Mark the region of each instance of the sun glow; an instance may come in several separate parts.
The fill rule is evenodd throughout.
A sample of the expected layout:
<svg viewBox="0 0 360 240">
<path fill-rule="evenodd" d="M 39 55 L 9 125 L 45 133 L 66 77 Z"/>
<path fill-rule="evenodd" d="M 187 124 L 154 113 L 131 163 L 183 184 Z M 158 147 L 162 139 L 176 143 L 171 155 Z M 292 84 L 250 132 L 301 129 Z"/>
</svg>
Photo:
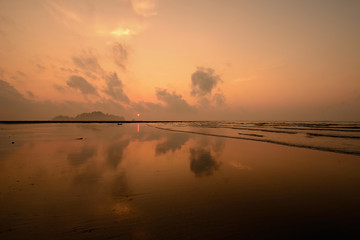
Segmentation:
<svg viewBox="0 0 360 240">
<path fill-rule="evenodd" d="M 123 29 L 119 28 L 120 29 L 116 29 L 110 33 L 113 35 L 120 36 L 126 36 L 131 35 L 133 34 L 133 30 L 132 32 L 131 30 L 127 28 Z"/>
</svg>

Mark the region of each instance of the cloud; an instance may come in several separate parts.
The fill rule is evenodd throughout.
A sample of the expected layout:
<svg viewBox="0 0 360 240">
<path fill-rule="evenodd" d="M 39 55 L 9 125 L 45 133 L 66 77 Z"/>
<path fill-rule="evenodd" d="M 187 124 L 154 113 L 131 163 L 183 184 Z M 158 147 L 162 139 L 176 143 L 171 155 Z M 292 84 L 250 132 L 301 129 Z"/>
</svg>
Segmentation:
<svg viewBox="0 0 360 240">
<path fill-rule="evenodd" d="M 71 76 L 67 82 L 67 85 L 72 88 L 77 89 L 78 89 L 85 95 L 98 95 L 98 94 L 94 86 L 90 84 L 87 80 L 80 76 L 74 75 L 72 76 Z"/>
<path fill-rule="evenodd" d="M 1 111 L 0 120 L 49 120 L 58 115 L 76 115 L 82 112 L 88 112 L 97 110 L 118 115 L 122 115 L 126 114 L 122 105 L 111 100 L 102 99 L 99 101 L 82 103 L 84 102 L 65 101 L 61 102 L 43 101 L 34 101 L 26 98 L 11 85 L 8 82 L 0 80 L 0 107 Z M 60 91 L 66 91 L 62 86 L 54 85 Z"/>
<path fill-rule="evenodd" d="M 8 25 L 13 25 L 14 23 L 14 21 L 8 17 L 6 16 L 0 15 L 0 23 Z"/>
<path fill-rule="evenodd" d="M 53 86 L 57 91 L 61 92 L 65 92 L 65 88 L 63 86 L 56 84 L 53 85 Z"/>
<path fill-rule="evenodd" d="M 216 75 L 214 69 L 210 68 L 198 67 L 198 68 L 191 76 L 191 95 L 193 96 L 202 97 L 211 94 L 213 89 L 215 88 L 218 83 L 222 81 L 220 77 L 221 76 Z"/>
<path fill-rule="evenodd" d="M 217 106 L 222 106 L 225 102 L 225 97 L 224 95 L 220 93 L 216 93 L 215 95 L 214 93 L 213 100 Z"/>
<path fill-rule="evenodd" d="M 17 74 L 23 77 L 26 77 L 27 76 L 24 72 L 20 71 L 16 71 Z"/>
<path fill-rule="evenodd" d="M 155 0 L 131 0 L 131 5 L 135 13 L 136 13 L 144 17 L 148 17 L 152 16 L 157 15 L 157 1 Z"/>
<path fill-rule="evenodd" d="M 27 107 L 28 103 L 28 101 L 11 85 L 8 82 L 0 80 L 0 105 L 3 115 L 3 112 L 8 113 L 16 112 L 16 111 Z M 19 108 L 21 109 L 16 109 Z"/>
<path fill-rule="evenodd" d="M 181 95 L 176 94 L 176 92 L 169 93 L 166 89 L 157 89 L 156 91 L 156 95 L 158 99 L 166 104 L 165 106 L 169 111 L 182 112 L 191 112 L 195 110 L 194 107 L 190 106 L 182 97 Z"/>
<path fill-rule="evenodd" d="M 131 105 L 133 109 L 137 112 L 146 113 L 144 112 L 155 111 L 160 111 L 158 110 L 162 109 L 162 105 L 160 104 L 155 103 L 151 102 L 140 101 L 138 102 L 131 102 Z"/>
<path fill-rule="evenodd" d="M 120 67 L 124 70 L 126 69 L 125 65 L 128 58 L 128 51 L 127 47 L 120 43 L 116 42 L 115 42 L 112 47 L 112 53 L 113 59 L 115 64 Z"/>
<path fill-rule="evenodd" d="M 10 39 L 7 38 L 7 34 L 9 31 L 10 30 L 16 28 L 16 25 L 14 21 L 10 18 L 6 16 L 2 15 L 0 15 L 0 37 L 1 35 L 0 41 L 5 41 L 2 43 L 9 43 Z"/>
<path fill-rule="evenodd" d="M 92 54 L 91 50 L 87 50 L 89 51 L 83 51 L 81 55 L 73 57 L 72 60 L 74 64 L 82 70 L 91 72 L 100 73 L 104 72 L 98 61 L 97 57 Z"/>
<path fill-rule="evenodd" d="M 40 64 L 36 64 L 37 67 L 39 71 L 42 71 L 48 69 Z"/>
<path fill-rule="evenodd" d="M 8 82 L 0 80 L 0 98 L 1 120 L 35 120 L 43 118 L 44 119 L 49 119 L 49 115 L 57 114 L 56 113 L 59 109 L 58 105 L 46 101 L 44 102 L 37 102 L 27 99 L 12 86 Z M 75 104 L 72 105 L 75 106 Z"/>
<path fill-rule="evenodd" d="M 35 98 L 35 96 L 33 92 L 31 91 L 26 91 L 26 92 L 29 98 L 30 97 L 31 98 Z"/>
<path fill-rule="evenodd" d="M 75 23 L 76 24 L 80 23 L 81 21 L 80 17 L 74 12 L 58 4 L 53 1 L 46 1 L 44 4 L 44 6 L 48 11 L 56 20 L 65 25 L 68 27 L 73 27 Z"/>
<path fill-rule="evenodd" d="M 106 88 L 104 91 L 105 93 L 114 99 L 117 100 L 121 101 L 121 102 L 129 104 L 130 102 L 129 98 L 128 97 L 124 92 L 123 90 L 123 86 L 122 82 L 118 77 L 116 72 L 113 73 L 113 74 L 106 76 L 107 87 Z"/>
</svg>

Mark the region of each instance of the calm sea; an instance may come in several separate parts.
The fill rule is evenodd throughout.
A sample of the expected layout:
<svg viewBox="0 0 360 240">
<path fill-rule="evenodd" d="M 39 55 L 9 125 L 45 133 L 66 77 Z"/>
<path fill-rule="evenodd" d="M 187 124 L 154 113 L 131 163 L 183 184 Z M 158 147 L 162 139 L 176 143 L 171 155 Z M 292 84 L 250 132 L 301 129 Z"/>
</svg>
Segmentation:
<svg viewBox="0 0 360 240">
<path fill-rule="evenodd" d="M 70 123 L 66 124 L 0 124 L 0 239 L 298 239 L 331 237 L 341 239 L 359 236 L 360 212 L 360 123 L 340 122 L 179 122 L 177 123 L 127 124 Z"/>
</svg>

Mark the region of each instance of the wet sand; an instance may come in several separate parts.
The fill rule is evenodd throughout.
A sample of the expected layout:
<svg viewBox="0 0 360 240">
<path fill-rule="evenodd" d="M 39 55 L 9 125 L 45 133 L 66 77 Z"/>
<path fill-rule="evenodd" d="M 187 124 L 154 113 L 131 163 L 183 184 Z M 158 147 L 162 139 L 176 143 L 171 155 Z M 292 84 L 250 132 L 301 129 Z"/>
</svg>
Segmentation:
<svg viewBox="0 0 360 240">
<path fill-rule="evenodd" d="M 359 236 L 358 229 L 360 222 L 360 157 L 351 155 L 278 145 L 268 143 L 162 130 L 138 123 L 118 125 L 111 123 L 93 124 L 79 123 L 63 124 L 50 123 L 46 124 L 18 124 L 14 125 L 0 124 L 0 239 L 242 239 L 295 239 L 332 237 L 346 239 L 353 235 Z"/>
</svg>

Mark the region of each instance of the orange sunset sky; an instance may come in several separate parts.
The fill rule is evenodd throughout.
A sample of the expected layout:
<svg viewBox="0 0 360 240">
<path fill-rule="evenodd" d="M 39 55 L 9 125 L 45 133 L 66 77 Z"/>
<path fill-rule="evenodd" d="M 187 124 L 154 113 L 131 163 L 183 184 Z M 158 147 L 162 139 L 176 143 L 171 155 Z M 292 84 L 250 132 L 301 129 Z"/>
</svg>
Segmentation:
<svg viewBox="0 0 360 240">
<path fill-rule="evenodd" d="M 144 120 L 360 120 L 360 1 L 354 0 L 146 0 L 0 0 L 0 120 L 48 120 L 57 115 L 74 116 L 83 112 L 97 111 L 124 116 L 127 120 L 138 119 L 137 114 Z"/>
</svg>

